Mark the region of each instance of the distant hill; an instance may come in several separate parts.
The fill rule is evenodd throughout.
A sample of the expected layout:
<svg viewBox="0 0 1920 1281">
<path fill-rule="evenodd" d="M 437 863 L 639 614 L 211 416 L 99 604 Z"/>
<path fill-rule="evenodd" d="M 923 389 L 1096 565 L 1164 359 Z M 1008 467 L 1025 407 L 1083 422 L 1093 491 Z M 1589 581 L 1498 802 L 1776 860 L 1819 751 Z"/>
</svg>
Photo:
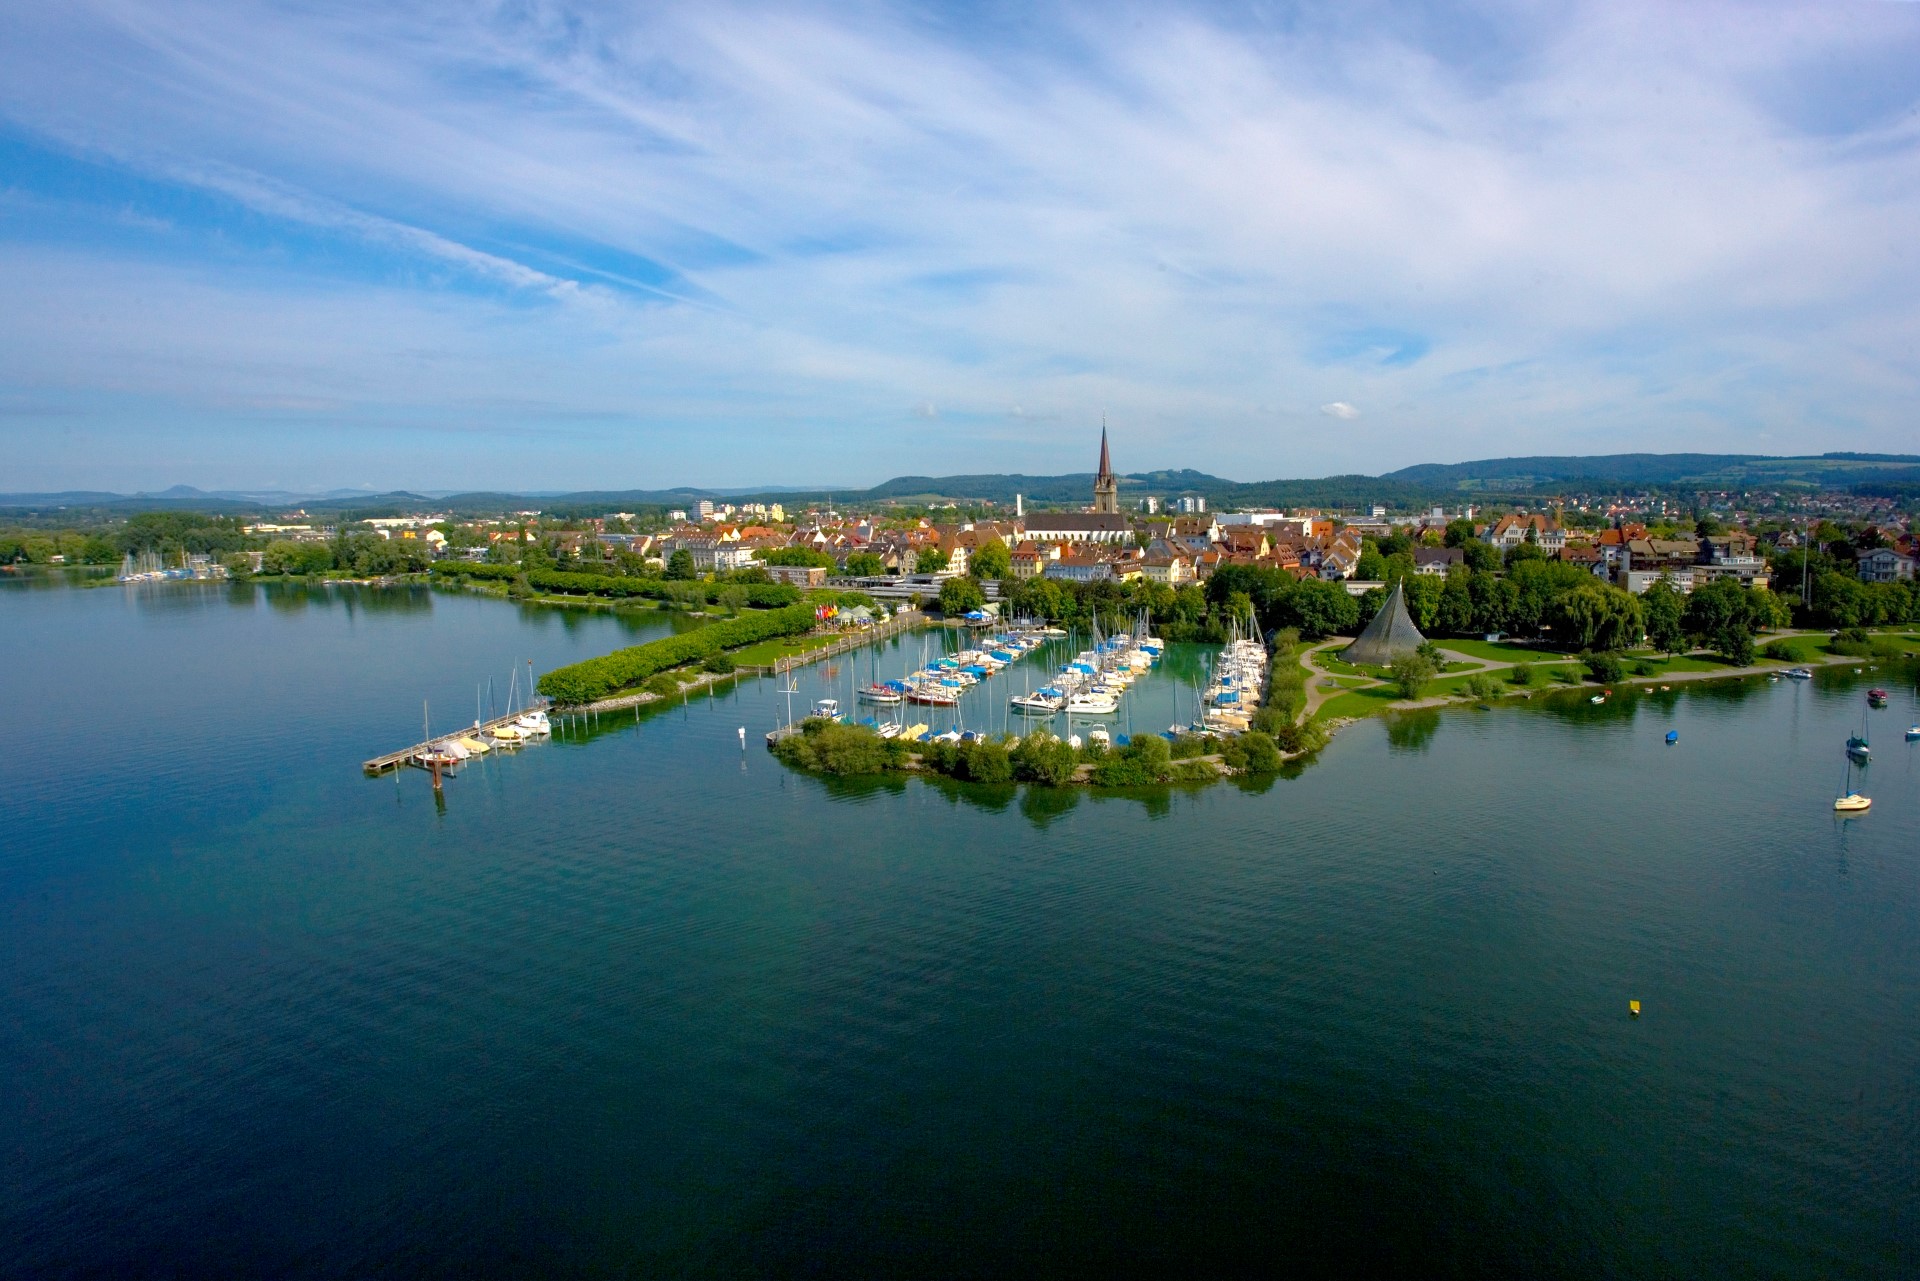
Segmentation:
<svg viewBox="0 0 1920 1281">
<path fill-rule="evenodd" d="M 1352 508 L 1376 503 L 1403 509 L 1480 494 L 1515 497 L 1643 489 L 1678 490 L 1764 488 L 1842 490 L 1891 496 L 1911 495 L 1920 487 L 1920 455 L 1830 453 L 1814 456 L 1639 453 L 1597 456 L 1533 456 L 1411 466 L 1380 476 L 1359 475 L 1239 482 L 1192 470 L 1154 471 L 1120 477 L 1121 497 L 1199 495 L 1216 508 L 1321 506 Z M 407 491 L 380 493 L 345 490 L 306 496 L 278 491 L 202 491 L 182 484 L 157 493 L 126 495 L 95 491 L 0 495 L 0 512 L 117 515 L 145 510 L 191 509 L 227 514 L 264 513 L 295 507 L 351 520 L 440 510 L 473 517 L 534 508 L 555 515 L 597 515 L 608 511 L 684 507 L 699 499 L 803 503 L 825 497 L 841 503 L 971 501 L 1011 506 L 1017 494 L 1031 506 L 1083 505 L 1092 493 L 1093 473 L 1041 476 L 1010 472 L 942 476 L 901 476 L 869 488 L 813 488 L 720 489 L 686 486 L 655 490 L 520 493 L 481 491 L 428 495 Z"/>
<path fill-rule="evenodd" d="M 1632 487 L 1725 489 L 1773 486 L 1839 488 L 1920 478 L 1920 455 L 1830 453 L 1817 456 L 1788 456 L 1636 453 L 1598 456 L 1539 456 L 1491 459 L 1451 464 L 1421 464 L 1386 474 L 1385 479 L 1448 490 L 1513 490 L 1552 484 L 1560 487 L 1605 488 Z"/>
</svg>

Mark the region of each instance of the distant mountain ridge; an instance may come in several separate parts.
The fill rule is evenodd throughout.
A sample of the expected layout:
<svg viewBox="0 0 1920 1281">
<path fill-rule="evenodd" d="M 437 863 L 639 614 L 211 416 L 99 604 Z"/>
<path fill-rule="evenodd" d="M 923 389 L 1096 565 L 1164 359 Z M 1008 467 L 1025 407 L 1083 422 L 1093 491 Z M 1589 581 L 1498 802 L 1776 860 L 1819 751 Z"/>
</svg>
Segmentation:
<svg viewBox="0 0 1920 1281">
<path fill-rule="evenodd" d="M 1519 496 L 1643 488 L 1719 490 L 1761 487 L 1903 492 L 1920 483 L 1920 455 L 1835 452 L 1812 456 L 1680 453 L 1518 457 L 1415 465 L 1377 476 L 1349 475 L 1243 483 L 1188 469 L 1128 474 L 1120 478 L 1121 495 L 1203 496 L 1214 506 L 1409 506 L 1479 494 Z M 987 473 L 944 476 L 898 476 L 873 487 L 673 488 L 526 493 L 483 491 L 425 494 L 408 491 L 335 490 L 305 495 L 287 491 L 205 491 L 186 485 L 128 495 L 95 490 L 0 495 L 0 509 L 31 510 L 85 509 L 117 514 L 143 510 L 192 509 L 238 514 L 302 507 L 321 514 L 366 516 L 440 510 L 477 515 L 536 508 L 557 514 L 582 515 L 649 507 L 681 507 L 703 498 L 727 501 L 982 501 L 1011 506 L 1017 494 L 1031 505 L 1084 504 L 1092 494 L 1093 473 L 1050 475 Z"/>
</svg>

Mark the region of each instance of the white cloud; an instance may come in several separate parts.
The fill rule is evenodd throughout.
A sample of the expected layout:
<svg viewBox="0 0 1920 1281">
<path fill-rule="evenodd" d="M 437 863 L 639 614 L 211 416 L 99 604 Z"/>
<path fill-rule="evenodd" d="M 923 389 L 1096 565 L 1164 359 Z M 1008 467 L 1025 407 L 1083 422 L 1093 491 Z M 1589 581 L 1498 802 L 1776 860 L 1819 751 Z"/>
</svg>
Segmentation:
<svg viewBox="0 0 1920 1281">
<path fill-rule="evenodd" d="M 1360 411 L 1352 404 L 1341 401 L 1335 401 L 1320 406 L 1320 413 L 1343 420 L 1352 420 L 1360 417 Z"/>
<path fill-rule="evenodd" d="M 0 117 L 51 145 L 220 193 L 258 215 L 421 263 L 367 279 L 167 216 L 169 245 L 219 236 L 219 252 L 170 259 L 163 292 L 221 342 L 180 335 L 164 313 L 100 291 L 111 340 L 72 303 L 129 265 L 106 251 L 43 255 L 41 337 L 0 316 L 0 376 L 7 391 L 124 386 L 126 395 L 240 400 L 327 397 L 381 422 L 433 416 L 437 396 L 510 416 L 516 393 L 558 419 L 621 423 L 632 448 L 710 482 L 740 477 L 742 444 L 806 418 L 841 424 L 830 465 L 847 481 L 927 468 L 898 438 L 899 405 L 939 403 L 950 420 L 1020 420 L 1007 468 L 1079 468 L 1103 405 L 1129 468 L 1189 464 L 1249 477 L 1529 451 L 1749 447 L 1765 429 L 1810 447 L 1908 448 L 1920 333 L 1920 119 L 1905 53 L 1920 59 L 1920 17 L 1910 7 L 1690 6 L 1597 3 L 1556 11 L 1468 10 L 1501 38 L 1463 57 L 1388 6 L 1369 23 L 1267 29 L 1196 11 L 1036 9 L 1028 33 L 975 44 L 902 11 L 819 7 L 371 4 L 275 11 L 218 0 L 155 6 L 78 0 L 0 13 Z M 1251 429 L 1302 395 L 1363 426 L 1304 445 Z M 304 341 L 281 345 L 248 332 L 277 289 Z M 419 349 L 474 378 L 419 376 L 396 352 Z M 32 441 L 12 441 L 14 463 L 33 465 Z M 526 309 L 525 293 L 569 303 Z"/>
</svg>

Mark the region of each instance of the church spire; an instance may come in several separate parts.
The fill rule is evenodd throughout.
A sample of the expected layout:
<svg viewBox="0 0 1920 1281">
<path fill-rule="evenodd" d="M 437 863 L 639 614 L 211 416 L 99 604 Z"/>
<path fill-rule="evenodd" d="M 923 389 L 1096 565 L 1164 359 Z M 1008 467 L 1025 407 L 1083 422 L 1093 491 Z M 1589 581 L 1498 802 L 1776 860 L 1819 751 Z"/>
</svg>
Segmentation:
<svg viewBox="0 0 1920 1281">
<path fill-rule="evenodd" d="M 1105 418 L 1103 414 L 1099 471 L 1095 477 L 1093 511 L 1097 513 L 1118 513 L 1117 479 L 1112 471 L 1108 446 Z"/>
</svg>

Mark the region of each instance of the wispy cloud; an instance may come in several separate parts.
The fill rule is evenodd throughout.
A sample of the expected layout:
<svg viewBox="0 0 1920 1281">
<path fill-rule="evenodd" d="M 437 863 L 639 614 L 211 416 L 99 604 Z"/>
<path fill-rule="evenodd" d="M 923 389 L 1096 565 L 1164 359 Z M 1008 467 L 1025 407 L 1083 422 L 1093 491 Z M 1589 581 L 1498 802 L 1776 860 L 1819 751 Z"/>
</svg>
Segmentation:
<svg viewBox="0 0 1920 1281">
<path fill-rule="evenodd" d="M 372 447 L 404 455 L 410 432 L 476 431 L 471 476 L 407 475 L 408 484 L 504 483 L 525 469 L 485 432 L 529 429 L 513 389 L 535 388 L 551 447 L 531 485 L 571 484 L 612 455 L 680 481 L 868 480 L 926 465 L 897 427 L 901 405 L 938 406 L 946 423 L 1019 423 L 1010 469 L 1082 468 L 1090 424 L 1108 406 L 1123 468 L 1186 465 L 1250 476 L 1533 450 L 1750 447 L 1764 430 L 1815 447 L 1907 448 L 1920 328 L 1920 87 L 1920 6 L 1584 4 L 1562 9 L 1384 4 L 1273 23 L 1223 9 L 1042 7 L 1020 28 L 946 24 L 891 6 L 372 3 L 271 10 L 227 0 L 76 0 L 0 12 L 0 121 L 43 159 L 8 185 L 24 199 L 86 200 L 171 230 L 146 245 L 108 244 L 0 210 L 37 305 L 0 314 L 0 388 L 136 405 L 227 423 L 228 456 L 277 470 L 292 429 L 247 418 L 248 404 L 339 405 L 337 421 L 385 425 Z M 63 163 L 123 171 L 200 195 L 176 209 L 62 180 Z M 831 424 L 793 479 L 787 454 L 742 448 L 804 422 Z M 1284 406 L 1316 406 L 1351 425 L 1337 434 L 1266 431 Z M 6 443 L 17 466 L 54 467 L 58 457 L 12 419 Z M 147 281 L 147 303 L 114 302 L 113 280 Z M 263 313 L 301 334 L 296 345 L 256 332 Z"/>
</svg>

